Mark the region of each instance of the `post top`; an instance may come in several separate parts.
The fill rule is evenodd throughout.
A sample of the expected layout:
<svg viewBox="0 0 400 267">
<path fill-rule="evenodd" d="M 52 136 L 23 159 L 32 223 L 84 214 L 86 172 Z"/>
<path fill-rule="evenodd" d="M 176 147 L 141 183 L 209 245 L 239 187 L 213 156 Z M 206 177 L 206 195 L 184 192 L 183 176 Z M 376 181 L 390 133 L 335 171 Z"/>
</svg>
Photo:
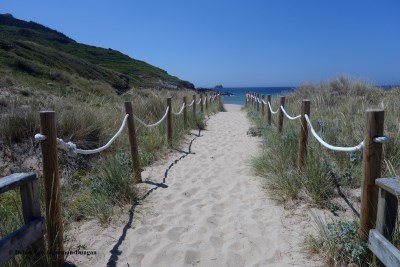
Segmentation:
<svg viewBox="0 0 400 267">
<path fill-rule="evenodd" d="M 306 102 L 310 102 L 310 100 L 308 99 L 304 99 L 301 101 Z"/>
<path fill-rule="evenodd" d="M 40 111 L 39 113 L 43 114 L 50 113 L 55 113 L 55 111 Z"/>
</svg>

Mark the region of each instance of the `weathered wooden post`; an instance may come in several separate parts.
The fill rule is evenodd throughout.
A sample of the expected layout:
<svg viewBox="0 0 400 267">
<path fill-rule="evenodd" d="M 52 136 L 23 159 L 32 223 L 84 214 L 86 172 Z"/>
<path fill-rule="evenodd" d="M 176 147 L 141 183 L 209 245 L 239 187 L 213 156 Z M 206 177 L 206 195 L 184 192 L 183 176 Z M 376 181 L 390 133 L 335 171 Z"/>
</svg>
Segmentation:
<svg viewBox="0 0 400 267">
<path fill-rule="evenodd" d="M 193 98 L 193 117 L 196 118 L 196 96 L 194 93 Z"/>
<path fill-rule="evenodd" d="M 27 224 L 32 221 L 41 217 L 40 205 L 40 201 L 39 182 L 35 173 L 35 179 L 28 183 L 24 184 L 20 186 L 20 193 L 24 223 Z M 33 259 L 35 262 L 31 265 L 40 267 L 48 265 L 46 255 L 44 254 L 46 250 L 44 236 L 43 236 L 29 246 L 33 253 L 37 253 L 37 255 L 34 255 Z"/>
<path fill-rule="evenodd" d="M 281 108 L 282 107 L 284 107 L 285 103 L 285 97 L 283 96 L 281 96 L 280 99 L 279 113 L 278 122 L 278 131 L 281 132 L 282 132 L 283 128 L 283 124 L 284 114 Z"/>
<path fill-rule="evenodd" d="M 205 107 L 207 113 L 208 110 L 208 95 L 206 92 L 205 97 Z"/>
<path fill-rule="evenodd" d="M 169 109 L 168 111 L 167 118 L 167 137 L 169 146 L 172 147 L 172 142 L 173 138 L 172 137 L 173 133 L 172 124 L 173 124 L 172 119 L 172 97 L 167 97 L 167 105 Z"/>
<path fill-rule="evenodd" d="M 264 95 L 261 95 L 261 115 L 263 119 L 265 115 L 265 105 L 263 101 L 264 101 Z"/>
<path fill-rule="evenodd" d="M 125 108 L 126 114 L 128 114 L 129 115 L 127 120 L 128 130 L 128 134 L 129 138 L 131 155 L 132 159 L 133 167 L 134 179 L 134 183 L 140 183 L 142 182 L 141 173 L 140 160 L 138 150 L 138 146 L 136 136 L 136 131 L 134 121 L 132 104 L 131 101 L 125 101 Z"/>
<path fill-rule="evenodd" d="M 378 188 L 375 184 L 375 180 L 381 176 L 382 152 L 382 144 L 373 141 L 375 137 L 383 136 L 384 124 L 384 110 L 366 110 L 366 125 L 364 141 L 363 162 L 363 181 L 361 197 L 360 231 L 359 231 L 360 235 L 364 241 L 367 241 L 369 232 L 375 225 L 377 213 Z"/>
<path fill-rule="evenodd" d="M 268 125 L 271 125 L 272 121 L 272 114 L 270 109 L 269 106 L 271 104 L 271 98 L 272 98 L 270 94 L 268 94 L 267 97 L 267 105 L 268 105 L 267 110 L 267 119 Z M 269 105 L 268 104 L 269 103 Z"/>
<path fill-rule="evenodd" d="M 200 104 L 201 112 L 204 113 L 204 107 L 203 94 L 200 95 L 200 101 L 201 99 Z"/>
<path fill-rule="evenodd" d="M 260 94 L 257 94 L 257 112 L 261 111 L 260 110 L 260 101 L 259 103 L 260 98 Z"/>
<path fill-rule="evenodd" d="M 49 262 L 51 266 L 62 266 L 64 262 L 63 233 L 61 214 L 61 207 L 60 184 L 59 171 L 57 153 L 57 134 L 55 120 L 55 111 L 40 111 L 41 134 L 47 137 L 45 140 L 41 141 L 41 145 L 43 162 L 43 172 L 45 192 L 46 220 Z"/>
<path fill-rule="evenodd" d="M 307 155 L 308 135 L 308 127 L 307 122 L 305 118 L 305 115 L 309 116 L 310 114 L 310 100 L 304 100 L 302 101 L 300 130 L 300 135 L 298 151 L 298 169 L 301 170 L 305 163 L 305 160 Z"/>
<path fill-rule="evenodd" d="M 187 98 L 185 95 L 183 98 L 184 109 L 183 112 L 184 126 L 185 130 L 186 129 L 188 128 L 188 124 L 187 109 Z"/>
</svg>

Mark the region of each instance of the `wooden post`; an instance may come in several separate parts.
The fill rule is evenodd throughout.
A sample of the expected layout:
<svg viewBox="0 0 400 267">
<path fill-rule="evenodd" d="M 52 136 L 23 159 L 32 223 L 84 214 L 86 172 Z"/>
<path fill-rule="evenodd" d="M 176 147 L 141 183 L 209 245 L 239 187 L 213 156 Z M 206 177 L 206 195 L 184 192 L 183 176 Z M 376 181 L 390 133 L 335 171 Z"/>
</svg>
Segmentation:
<svg viewBox="0 0 400 267">
<path fill-rule="evenodd" d="M 301 170 L 305 163 L 305 160 L 307 155 L 308 135 L 308 127 L 307 122 L 305 118 L 305 115 L 310 115 L 310 100 L 303 100 L 302 103 L 301 113 L 300 134 L 299 144 L 298 151 L 298 169 Z"/>
<path fill-rule="evenodd" d="M 258 94 L 256 95 L 257 99 L 257 103 L 256 104 L 257 108 L 257 112 L 261 111 L 260 110 L 260 104 L 258 100 L 259 100 L 260 96 L 260 94 Z"/>
<path fill-rule="evenodd" d="M 167 105 L 169 108 L 167 116 L 167 137 L 169 146 L 172 147 L 172 142 L 173 138 L 172 137 L 173 133 L 172 124 L 173 124 L 172 119 L 172 97 L 167 97 Z"/>
<path fill-rule="evenodd" d="M 193 102 L 194 100 L 193 105 L 193 115 L 195 119 L 196 117 L 196 96 L 194 93 L 193 98 Z"/>
<path fill-rule="evenodd" d="M 57 153 L 57 135 L 55 121 L 55 111 L 42 111 L 40 113 L 41 133 L 47 138 L 41 142 L 42 155 L 43 159 L 43 172 L 45 193 L 47 236 L 49 257 L 49 262 L 51 266 L 62 266 L 64 262 L 63 247 L 63 233 L 61 215 L 60 183 Z"/>
<path fill-rule="evenodd" d="M 281 132 L 282 132 L 283 128 L 283 123 L 284 115 L 282 109 L 281 110 L 280 106 L 284 107 L 285 103 L 285 97 L 283 96 L 281 96 L 280 99 L 279 113 L 278 122 L 278 131 Z"/>
<path fill-rule="evenodd" d="M 184 107 L 183 114 L 184 124 L 184 128 L 186 129 L 188 128 L 188 124 L 187 109 L 187 98 L 185 95 L 183 98 Z"/>
<path fill-rule="evenodd" d="M 364 241 L 368 240 L 369 231 L 374 228 L 376 220 L 378 195 L 378 188 L 375 184 L 375 180 L 381 176 L 382 152 L 382 144 L 373 141 L 374 138 L 383 135 L 384 125 L 384 110 L 366 110 L 366 125 L 364 141 L 363 162 L 363 181 L 361 197 L 360 231 L 360 235 Z"/>
<path fill-rule="evenodd" d="M 272 114 L 270 109 L 268 105 L 267 107 L 267 119 L 268 125 L 271 125 L 272 121 Z M 267 106 L 269 102 L 271 105 L 271 98 L 272 98 L 270 94 L 268 94 L 267 97 Z"/>
<path fill-rule="evenodd" d="M 201 99 L 200 104 L 201 112 L 204 113 L 204 105 L 203 98 L 203 94 L 200 95 L 200 101 Z"/>
<path fill-rule="evenodd" d="M 208 95 L 206 92 L 205 97 L 205 107 L 207 113 L 208 110 Z"/>
<path fill-rule="evenodd" d="M 128 133 L 130 144 L 130 148 L 133 166 L 134 179 L 134 183 L 140 183 L 142 182 L 141 173 L 140 160 L 138 150 L 138 146 L 136 136 L 136 131 L 134 121 L 132 104 L 129 100 L 124 103 L 125 104 L 125 108 L 126 114 L 130 115 L 129 116 L 127 120 L 128 129 Z"/>
<path fill-rule="evenodd" d="M 264 95 L 261 95 L 261 101 L 262 99 L 261 104 L 261 115 L 263 119 L 265 115 L 265 105 L 263 101 L 264 99 Z"/>
<path fill-rule="evenodd" d="M 22 211 L 25 225 L 31 221 L 37 219 L 41 217 L 39 193 L 39 184 L 37 178 L 32 181 L 28 183 L 24 184 L 20 186 L 20 193 L 22 205 Z M 33 256 L 34 266 L 48 266 L 47 259 L 45 253 L 46 249 L 44 236 L 43 236 L 32 244 L 29 248 L 34 252 L 39 254 Z"/>
</svg>

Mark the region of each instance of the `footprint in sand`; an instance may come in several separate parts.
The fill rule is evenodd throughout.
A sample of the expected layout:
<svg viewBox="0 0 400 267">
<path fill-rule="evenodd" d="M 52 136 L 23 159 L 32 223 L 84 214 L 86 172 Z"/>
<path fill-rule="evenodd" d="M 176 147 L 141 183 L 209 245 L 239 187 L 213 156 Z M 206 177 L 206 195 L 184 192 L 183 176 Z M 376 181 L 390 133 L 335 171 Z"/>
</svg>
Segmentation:
<svg viewBox="0 0 400 267">
<path fill-rule="evenodd" d="M 185 230 L 185 228 L 183 227 L 173 227 L 169 230 L 168 230 L 167 234 L 168 238 L 175 241 L 179 241 L 180 240 L 180 236 L 182 235 Z"/>
<path fill-rule="evenodd" d="M 201 254 L 197 251 L 191 250 L 187 250 L 185 254 L 185 263 L 194 266 L 200 262 L 200 256 Z"/>
</svg>

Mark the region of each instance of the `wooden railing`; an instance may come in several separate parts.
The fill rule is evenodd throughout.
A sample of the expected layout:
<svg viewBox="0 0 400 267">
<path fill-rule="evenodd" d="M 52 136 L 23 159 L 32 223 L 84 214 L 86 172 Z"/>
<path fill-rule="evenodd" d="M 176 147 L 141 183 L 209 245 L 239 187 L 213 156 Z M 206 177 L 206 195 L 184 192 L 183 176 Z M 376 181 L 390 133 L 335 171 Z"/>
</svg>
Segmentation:
<svg viewBox="0 0 400 267">
<path fill-rule="evenodd" d="M 32 173 L 17 173 L 0 179 L 0 195 L 8 191 L 19 188 L 22 205 L 22 212 L 25 224 L 20 228 L 0 240 L 0 266 L 15 255 L 27 249 L 32 253 L 27 254 L 32 256 L 37 259 L 32 260 L 38 266 L 46 266 L 47 264 L 45 253 L 45 244 L 44 235 L 46 231 L 45 228 L 45 220 L 41 215 L 40 209 L 39 190 L 38 180 L 36 174 Z"/>
<path fill-rule="evenodd" d="M 375 228 L 370 230 L 369 235 L 369 247 L 379 260 L 378 265 L 393 266 L 400 266 L 400 250 L 395 247 L 391 242 L 393 237 L 397 218 L 398 206 L 398 196 L 400 196 L 400 181 L 396 178 L 380 178 L 376 180 L 376 184 L 379 188 L 377 218 Z"/>
</svg>

